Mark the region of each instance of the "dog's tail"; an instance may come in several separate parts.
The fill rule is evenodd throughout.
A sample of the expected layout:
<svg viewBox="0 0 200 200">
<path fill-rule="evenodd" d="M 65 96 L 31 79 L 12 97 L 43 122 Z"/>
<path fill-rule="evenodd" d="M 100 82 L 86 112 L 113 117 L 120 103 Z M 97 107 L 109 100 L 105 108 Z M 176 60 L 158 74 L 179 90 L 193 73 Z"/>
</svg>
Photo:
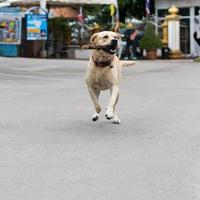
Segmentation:
<svg viewBox="0 0 200 200">
<path fill-rule="evenodd" d="M 121 60 L 120 63 L 122 67 L 127 67 L 132 66 L 138 63 L 134 61 L 127 61 Z"/>
</svg>

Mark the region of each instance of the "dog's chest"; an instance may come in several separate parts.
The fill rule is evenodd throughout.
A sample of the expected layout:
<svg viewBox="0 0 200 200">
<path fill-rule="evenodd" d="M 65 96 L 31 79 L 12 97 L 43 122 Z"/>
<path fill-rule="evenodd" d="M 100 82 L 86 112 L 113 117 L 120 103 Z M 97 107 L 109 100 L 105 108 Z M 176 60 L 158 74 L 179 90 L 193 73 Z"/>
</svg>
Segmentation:
<svg viewBox="0 0 200 200">
<path fill-rule="evenodd" d="M 96 72 L 93 76 L 92 85 L 95 89 L 106 90 L 106 89 L 111 88 L 111 87 L 113 84 L 113 82 L 112 73 L 106 72 L 104 73 L 100 72 Z"/>
</svg>

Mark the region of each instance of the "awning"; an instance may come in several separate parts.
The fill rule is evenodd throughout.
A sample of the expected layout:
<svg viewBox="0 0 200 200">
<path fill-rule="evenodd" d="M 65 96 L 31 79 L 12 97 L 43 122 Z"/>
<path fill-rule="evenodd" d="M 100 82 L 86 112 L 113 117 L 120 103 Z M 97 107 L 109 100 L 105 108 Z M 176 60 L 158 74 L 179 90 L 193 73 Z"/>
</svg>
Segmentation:
<svg viewBox="0 0 200 200">
<path fill-rule="evenodd" d="M 116 4 L 116 0 L 46 0 L 47 3 L 52 4 L 63 4 L 74 5 L 72 4 L 76 5 L 79 4 L 77 5 L 89 4 L 87 5 L 92 4 Z M 41 1 L 37 0 L 7 0 L 8 3 L 15 4 L 29 4 L 38 3 Z"/>
<path fill-rule="evenodd" d="M 69 6 L 58 6 L 50 8 L 50 13 L 54 16 L 52 17 L 57 17 L 72 18 L 77 18 L 78 14 L 79 14 L 77 10 L 74 9 Z"/>
<path fill-rule="evenodd" d="M 71 4 L 114 4 L 115 1 L 113 0 L 46 0 L 50 3 L 51 2 L 61 2 Z"/>
<path fill-rule="evenodd" d="M 8 2 L 4 2 L 0 3 L 0 8 L 3 7 L 11 6 L 10 5 L 10 3 Z"/>
</svg>

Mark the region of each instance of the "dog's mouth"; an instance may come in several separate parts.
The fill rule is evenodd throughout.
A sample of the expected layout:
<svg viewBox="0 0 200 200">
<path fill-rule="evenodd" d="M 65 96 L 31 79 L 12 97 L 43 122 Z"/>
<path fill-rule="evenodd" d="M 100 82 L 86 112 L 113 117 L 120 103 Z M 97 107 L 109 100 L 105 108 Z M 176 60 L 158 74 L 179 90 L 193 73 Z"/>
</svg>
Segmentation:
<svg viewBox="0 0 200 200">
<path fill-rule="evenodd" d="M 115 47 L 110 46 L 110 52 L 115 53 L 116 53 L 117 49 L 117 46 Z"/>
<path fill-rule="evenodd" d="M 106 52 L 107 53 L 111 54 L 115 54 L 117 52 L 118 42 L 117 40 L 112 40 L 110 44 L 103 47 L 102 50 Z"/>
<path fill-rule="evenodd" d="M 117 48 L 114 48 L 110 46 L 108 46 L 109 52 L 114 54 L 115 53 L 117 52 Z"/>
</svg>

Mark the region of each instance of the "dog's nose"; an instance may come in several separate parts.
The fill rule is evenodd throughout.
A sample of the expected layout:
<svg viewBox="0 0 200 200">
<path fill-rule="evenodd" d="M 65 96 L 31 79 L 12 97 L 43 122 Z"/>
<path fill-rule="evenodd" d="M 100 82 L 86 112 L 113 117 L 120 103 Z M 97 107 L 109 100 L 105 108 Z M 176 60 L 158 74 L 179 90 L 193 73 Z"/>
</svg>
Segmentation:
<svg viewBox="0 0 200 200">
<path fill-rule="evenodd" d="M 117 44 L 118 40 L 114 39 L 112 39 L 111 43 L 112 41 L 112 44 Z"/>
<path fill-rule="evenodd" d="M 118 40 L 114 39 L 112 39 L 111 42 L 111 46 L 117 46 L 118 42 Z"/>
</svg>

